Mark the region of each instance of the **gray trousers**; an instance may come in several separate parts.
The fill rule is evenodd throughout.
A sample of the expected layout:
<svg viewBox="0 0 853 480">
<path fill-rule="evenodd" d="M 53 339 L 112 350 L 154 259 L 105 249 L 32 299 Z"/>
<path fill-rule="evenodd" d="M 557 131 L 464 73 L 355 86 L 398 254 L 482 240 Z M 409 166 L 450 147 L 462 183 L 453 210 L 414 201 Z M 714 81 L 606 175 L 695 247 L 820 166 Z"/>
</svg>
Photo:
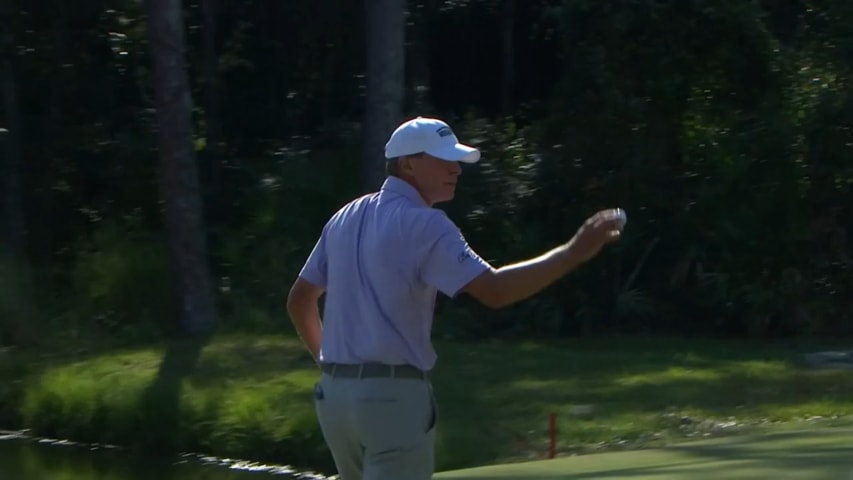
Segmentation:
<svg viewBox="0 0 853 480">
<path fill-rule="evenodd" d="M 315 389 L 314 402 L 323 436 L 332 454 L 341 480 L 430 480 L 434 471 L 434 434 L 437 417 L 436 403 L 430 383 L 426 380 L 398 378 L 335 378 L 323 373 Z"/>
</svg>

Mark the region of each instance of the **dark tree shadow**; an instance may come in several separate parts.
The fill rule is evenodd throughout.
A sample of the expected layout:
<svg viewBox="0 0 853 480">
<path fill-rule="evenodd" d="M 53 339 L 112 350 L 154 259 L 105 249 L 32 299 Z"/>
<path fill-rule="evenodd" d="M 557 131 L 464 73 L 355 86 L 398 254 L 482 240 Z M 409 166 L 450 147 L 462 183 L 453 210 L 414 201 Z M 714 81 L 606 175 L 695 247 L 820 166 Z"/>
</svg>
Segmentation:
<svg viewBox="0 0 853 480">
<path fill-rule="evenodd" d="M 177 338 L 169 340 L 166 345 L 164 355 L 155 378 L 142 395 L 140 420 L 139 439 L 140 446 L 146 450 L 158 454 L 180 451 L 188 443 L 186 438 L 182 438 L 181 432 L 186 432 L 181 427 L 182 418 L 180 405 L 181 389 L 184 380 L 192 374 L 203 350 L 210 340 L 209 336 L 193 338 Z"/>
</svg>

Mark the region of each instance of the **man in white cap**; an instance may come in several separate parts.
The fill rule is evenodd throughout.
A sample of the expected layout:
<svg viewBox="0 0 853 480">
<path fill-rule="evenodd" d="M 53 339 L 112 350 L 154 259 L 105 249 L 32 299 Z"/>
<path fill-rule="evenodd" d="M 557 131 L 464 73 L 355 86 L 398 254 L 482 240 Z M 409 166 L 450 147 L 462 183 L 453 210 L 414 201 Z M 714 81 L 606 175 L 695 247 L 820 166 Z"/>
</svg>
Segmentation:
<svg viewBox="0 0 853 480">
<path fill-rule="evenodd" d="M 389 174 L 380 191 L 357 198 L 339 209 L 324 226 L 322 233 L 289 293 L 287 309 L 297 331 L 323 372 L 313 394 L 321 429 L 342 480 L 430 480 L 434 470 L 434 428 L 436 424 L 436 405 L 428 375 L 437 360 L 430 339 L 437 290 L 452 298 L 464 291 L 492 309 L 504 307 L 532 296 L 598 254 L 603 246 L 618 238 L 625 219 L 620 209 L 600 211 L 585 221 L 571 240 L 534 258 L 495 269 L 473 251 L 456 225 L 435 204 L 453 199 L 461 171 L 460 162 L 475 163 L 481 158 L 478 149 L 461 144 L 449 126 L 439 119 L 418 117 L 399 125 L 384 148 Z M 324 317 L 321 323 L 319 301 L 325 292 Z"/>
</svg>

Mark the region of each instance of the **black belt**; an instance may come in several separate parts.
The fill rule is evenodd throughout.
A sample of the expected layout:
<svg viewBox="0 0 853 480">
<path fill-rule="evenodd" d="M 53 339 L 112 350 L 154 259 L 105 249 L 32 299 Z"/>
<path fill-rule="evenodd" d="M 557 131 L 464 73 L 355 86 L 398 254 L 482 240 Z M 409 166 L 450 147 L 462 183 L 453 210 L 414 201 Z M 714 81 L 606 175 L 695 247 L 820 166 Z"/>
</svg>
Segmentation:
<svg viewBox="0 0 853 480">
<path fill-rule="evenodd" d="M 410 365 L 391 365 L 375 363 L 357 364 L 349 364 L 323 363 L 321 367 L 322 372 L 337 378 L 398 378 L 417 379 L 428 380 L 428 373 Z"/>
</svg>

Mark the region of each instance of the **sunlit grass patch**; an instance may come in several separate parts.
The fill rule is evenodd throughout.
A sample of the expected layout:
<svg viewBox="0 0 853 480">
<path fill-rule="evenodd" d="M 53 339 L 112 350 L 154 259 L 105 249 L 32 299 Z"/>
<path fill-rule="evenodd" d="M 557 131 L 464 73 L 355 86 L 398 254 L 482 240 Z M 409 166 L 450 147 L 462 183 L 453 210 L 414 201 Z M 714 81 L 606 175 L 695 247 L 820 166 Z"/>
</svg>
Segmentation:
<svg viewBox="0 0 853 480">
<path fill-rule="evenodd" d="M 557 415 L 557 449 L 560 454 L 643 447 L 736 432 L 777 423 L 801 422 L 816 417 L 830 418 L 853 414 L 853 372 L 803 369 L 796 360 L 800 353 L 818 346 L 702 340 L 689 343 L 669 339 L 620 339 L 562 342 L 529 342 L 438 343 L 439 362 L 432 376 L 438 400 L 437 463 L 438 470 L 545 457 L 547 451 L 549 415 Z M 27 427 L 37 434 L 94 442 L 118 444 L 164 453 L 196 451 L 235 458 L 302 464 L 310 469 L 328 469 L 332 461 L 321 437 L 312 402 L 312 388 L 320 373 L 297 338 L 245 334 L 216 337 L 206 344 L 181 342 L 102 352 L 86 349 L 44 353 L 32 352 L 5 353 L 0 372 L 12 380 L 0 389 L 0 412 L 9 427 Z"/>
<path fill-rule="evenodd" d="M 317 378 L 317 370 L 310 361 L 306 362 L 303 349 L 297 340 L 281 337 L 232 336 L 216 340 L 199 348 L 190 343 L 155 346 L 49 363 L 27 379 L 18 408 L 22 426 L 40 435 L 99 443 L 117 444 L 166 453 L 199 450 L 214 454 L 283 461 L 305 457 L 322 455 L 322 447 L 311 400 L 312 387 Z"/>
<path fill-rule="evenodd" d="M 508 342 L 466 346 L 449 343 L 440 345 L 440 369 L 435 381 L 443 414 L 439 442 L 439 463 L 444 469 L 487 464 L 498 458 L 515 460 L 544 457 L 547 452 L 549 415 L 557 414 L 557 451 L 567 453 L 641 447 L 748 430 L 780 422 L 798 422 L 819 416 L 828 418 L 853 414 L 853 372 L 808 370 L 798 362 L 800 353 L 821 347 L 806 344 L 794 346 L 764 342 L 702 340 L 690 342 L 640 338 L 530 344 L 517 347 Z"/>
</svg>

